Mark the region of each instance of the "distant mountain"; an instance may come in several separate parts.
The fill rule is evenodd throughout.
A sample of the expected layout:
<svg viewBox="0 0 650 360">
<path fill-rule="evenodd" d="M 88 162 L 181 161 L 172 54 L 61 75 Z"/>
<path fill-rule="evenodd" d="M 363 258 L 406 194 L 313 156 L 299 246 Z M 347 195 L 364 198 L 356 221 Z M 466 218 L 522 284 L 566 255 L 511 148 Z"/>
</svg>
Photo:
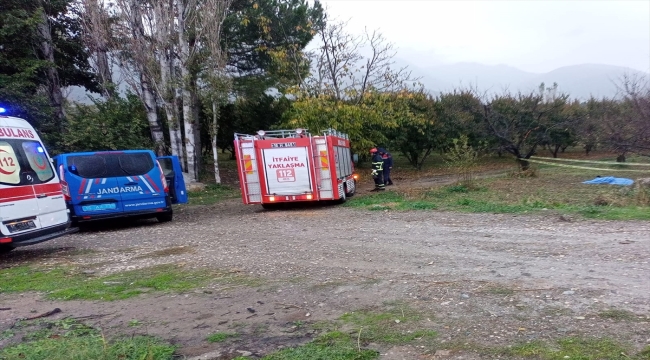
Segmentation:
<svg viewBox="0 0 650 360">
<path fill-rule="evenodd" d="M 408 65 L 414 76 L 422 76 L 420 80 L 428 90 L 435 94 L 450 91 L 456 88 L 476 88 L 480 91 L 490 94 L 499 94 L 507 90 L 514 93 L 518 91 L 527 92 L 536 91 L 542 82 L 548 87 L 556 82 L 560 91 L 569 93 L 571 97 L 582 100 L 587 99 L 592 95 L 598 98 L 603 97 L 615 97 L 618 93 L 618 86 L 623 75 L 650 75 L 630 68 L 599 64 L 585 64 L 562 67 L 547 73 L 540 74 L 523 71 L 507 65 L 486 65 L 475 63 L 459 63 L 447 65 L 441 65 L 423 68 L 414 66 L 404 59 L 396 59 L 396 66 L 403 66 Z"/>
</svg>

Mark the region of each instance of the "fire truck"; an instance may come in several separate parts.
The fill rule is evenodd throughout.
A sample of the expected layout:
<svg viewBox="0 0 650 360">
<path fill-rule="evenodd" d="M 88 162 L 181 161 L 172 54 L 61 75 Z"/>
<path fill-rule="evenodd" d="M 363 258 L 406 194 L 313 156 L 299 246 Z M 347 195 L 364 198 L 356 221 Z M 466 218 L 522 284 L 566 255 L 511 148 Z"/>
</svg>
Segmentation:
<svg viewBox="0 0 650 360">
<path fill-rule="evenodd" d="M 299 202 L 332 201 L 342 203 L 355 194 L 358 176 L 355 172 L 350 146 L 350 141 L 347 135 L 332 129 L 324 131 L 322 135 L 314 136 L 305 129 L 260 131 L 256 135 L 235 133 L 234 146 L 238 167 L 243 204 L 261 204 L 264 209 L 271 209 L 276 204 Z"/>
</svg>

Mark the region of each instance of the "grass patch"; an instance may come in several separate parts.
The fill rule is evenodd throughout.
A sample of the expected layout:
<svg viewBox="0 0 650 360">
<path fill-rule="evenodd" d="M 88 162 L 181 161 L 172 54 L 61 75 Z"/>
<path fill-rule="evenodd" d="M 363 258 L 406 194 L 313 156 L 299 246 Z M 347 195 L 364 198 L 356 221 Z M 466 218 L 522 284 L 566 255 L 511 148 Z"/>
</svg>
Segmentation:
<svg viewBox="0 0 650 360">
<path fill-rule="evenodd" d="M 346 206 L 375 210 L 407 211 L 412 210 L 436 210 L 478 213 L 504 213 L 511 214 L 540 213 L 546 211 L 552 211 L 557 214 L 572 214 L 591 219 L 614 220 L 650 220 L 650 212 L 645 204 L 640 204 L 638 195 L 633 187 L 627 187 L 608 185 L 587 185 L 581 183 L 596 176 L 577 171 L 554 168 L 544 168 L 539 170 L 537 177 L 516 177 L 506 176 L 478 179 L 473 182 L 473 187 L 459 184 L 421 188 L 386 190 L 386 192 L 369 195 L 360 194 L 347 202 Z M 605 175 L 628 176 L 611 171 Z"/>
<path fill-rule="evenodd" d="M 357 333 L 361 342 L 366 343 L 405 344 L 417 339 L 424 338 L 434 338 L 437 334 L 433 330 L 417 329 L 417 324 L 421 319 L 421 315 L 406 305 L 402 304 L 394 304 L 388 308 L 385 312 L 377 313 L 366 310 L 357 311 L 344 314 L 340 319 L 347 325 L 352 326 L 353 330 Z"/>
<path fill-rule="evenodd" d="M 305 345 L 280 351 L 263 357 L 263 360 L 293 360 L 316 359 L 341 360 L 367 360 L 379 358 L 379 353 L 374 350 L 359 348 L 357 342 L 351 335 L 338 331 L 334 331 L 322 335 L 313 341 Z"/>
<path fill-rule="evenodd" d="M 503 355 L 548 360 L 559 360 L 563 359 L 582 360 L 587 360 L 606 359 L 610 360 L 637 359 L 648 359 L 641 353 L 636 355 L 631 355 L 629 347 L 609 339 L 593 339 L 571 338 L 565 338 L 557 341 L 551 344 L 540 341 L 531 342 L 514 346 L 502 352 Z"/>
<path fill-rule="evenodd" d="M 611 309 L 609 310 L 602 311 L 598 313 L 598 316 L 605 319 L 609 319 L 619 321 L 634 321 L 640 318 L 631 312 L 626 310 Z"/>
<path fill-rule="evenodd" d="M 219 332 L 209 335 L 206 339 L 207 341 L 212 343 L 219 342 L 223 342 L 231 338 L 234 338 L 239 336 L 237 333 Z"/>
<path fill-rule="evenodd" d="M 188 192 L 189 201 L 188 202 L 189 205 L 211 205 L 225 200 L 237 198 L 241 196 L 240 189 L 225 185 L 210 184 L 206 186 L 204 190 Z"/>
<path fill-rule="evenodd" d="M 25 266 L 0 270 L 0 293 L 34 291 L 47 293 L 47 298 L 66 300 L 101 300 L 108 301 L 125 299 L 152 291 L 167 292 L 183 292 L 212 283 L 256 286 L 256 282 L 252 279 L 214 271 L 204 270 L 187 270 L 175 265 L 163 265 L 143 269 L 129 271 L 102 277 L 90 277 L 72 268 L 57 268 L 46 270 Z"/>
<path fill-rule="evenodd" d="M 0 360 L 84 360 L 88 359 L 109 360 L 172 359 L 176 347 L 153 337 L 141 336 L 118 338 L 108 341 L 104 337 L 98 330 L 69 319 L 51 322 L 34 322 L 25 326 L 39 328 L 34 331 L 28 332 L 23 338 L 23 342 L 0 350 Z"/>
</svg>

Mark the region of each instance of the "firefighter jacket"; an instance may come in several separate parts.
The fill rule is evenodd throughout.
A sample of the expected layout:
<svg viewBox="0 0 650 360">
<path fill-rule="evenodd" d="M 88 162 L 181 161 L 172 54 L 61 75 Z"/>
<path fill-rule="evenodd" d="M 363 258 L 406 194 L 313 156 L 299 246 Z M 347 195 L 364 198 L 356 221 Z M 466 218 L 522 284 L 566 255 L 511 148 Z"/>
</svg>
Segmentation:
<svg viewBox="0 0 650 360">
<path fill-rule="evenodd" d="M 379 172 L 383 172 L 383 161 L 382 156 L 377 153 L 374 153 L 372 157 L 372 174 L 375 175 Z"/>
<path fill-rule="evenodd" d="M 387 168 L 392 168 L 393 164 L 393 160 L 391 154 L 387 152 L 386 152 L 382 154 L 382 158 L 384 162 L 384 167 Z"/>
</svg>

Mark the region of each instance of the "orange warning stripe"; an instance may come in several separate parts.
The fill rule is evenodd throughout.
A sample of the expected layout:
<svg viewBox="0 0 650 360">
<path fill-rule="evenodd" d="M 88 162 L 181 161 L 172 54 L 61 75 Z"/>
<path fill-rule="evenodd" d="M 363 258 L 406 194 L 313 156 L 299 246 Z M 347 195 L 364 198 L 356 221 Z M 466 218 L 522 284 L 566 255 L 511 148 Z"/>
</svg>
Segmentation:
<svg viewBox="0 0 650 360">
<path fill-rule="evenodd" d="M 327 151 L 325 150 L 321 150 L 323 151 L 320 151 L 321 164 L 321 168 L 327 170 L 329 167 L 329 162 L 327 156 Z"/>
<path fill-rule="evenodd" d="M 254 173 L 253 169 L 252 158 L 251 160 L 251 155 L 244 155 L 244 162 L 246 174 L 252 174 Z"/>
</svg>

